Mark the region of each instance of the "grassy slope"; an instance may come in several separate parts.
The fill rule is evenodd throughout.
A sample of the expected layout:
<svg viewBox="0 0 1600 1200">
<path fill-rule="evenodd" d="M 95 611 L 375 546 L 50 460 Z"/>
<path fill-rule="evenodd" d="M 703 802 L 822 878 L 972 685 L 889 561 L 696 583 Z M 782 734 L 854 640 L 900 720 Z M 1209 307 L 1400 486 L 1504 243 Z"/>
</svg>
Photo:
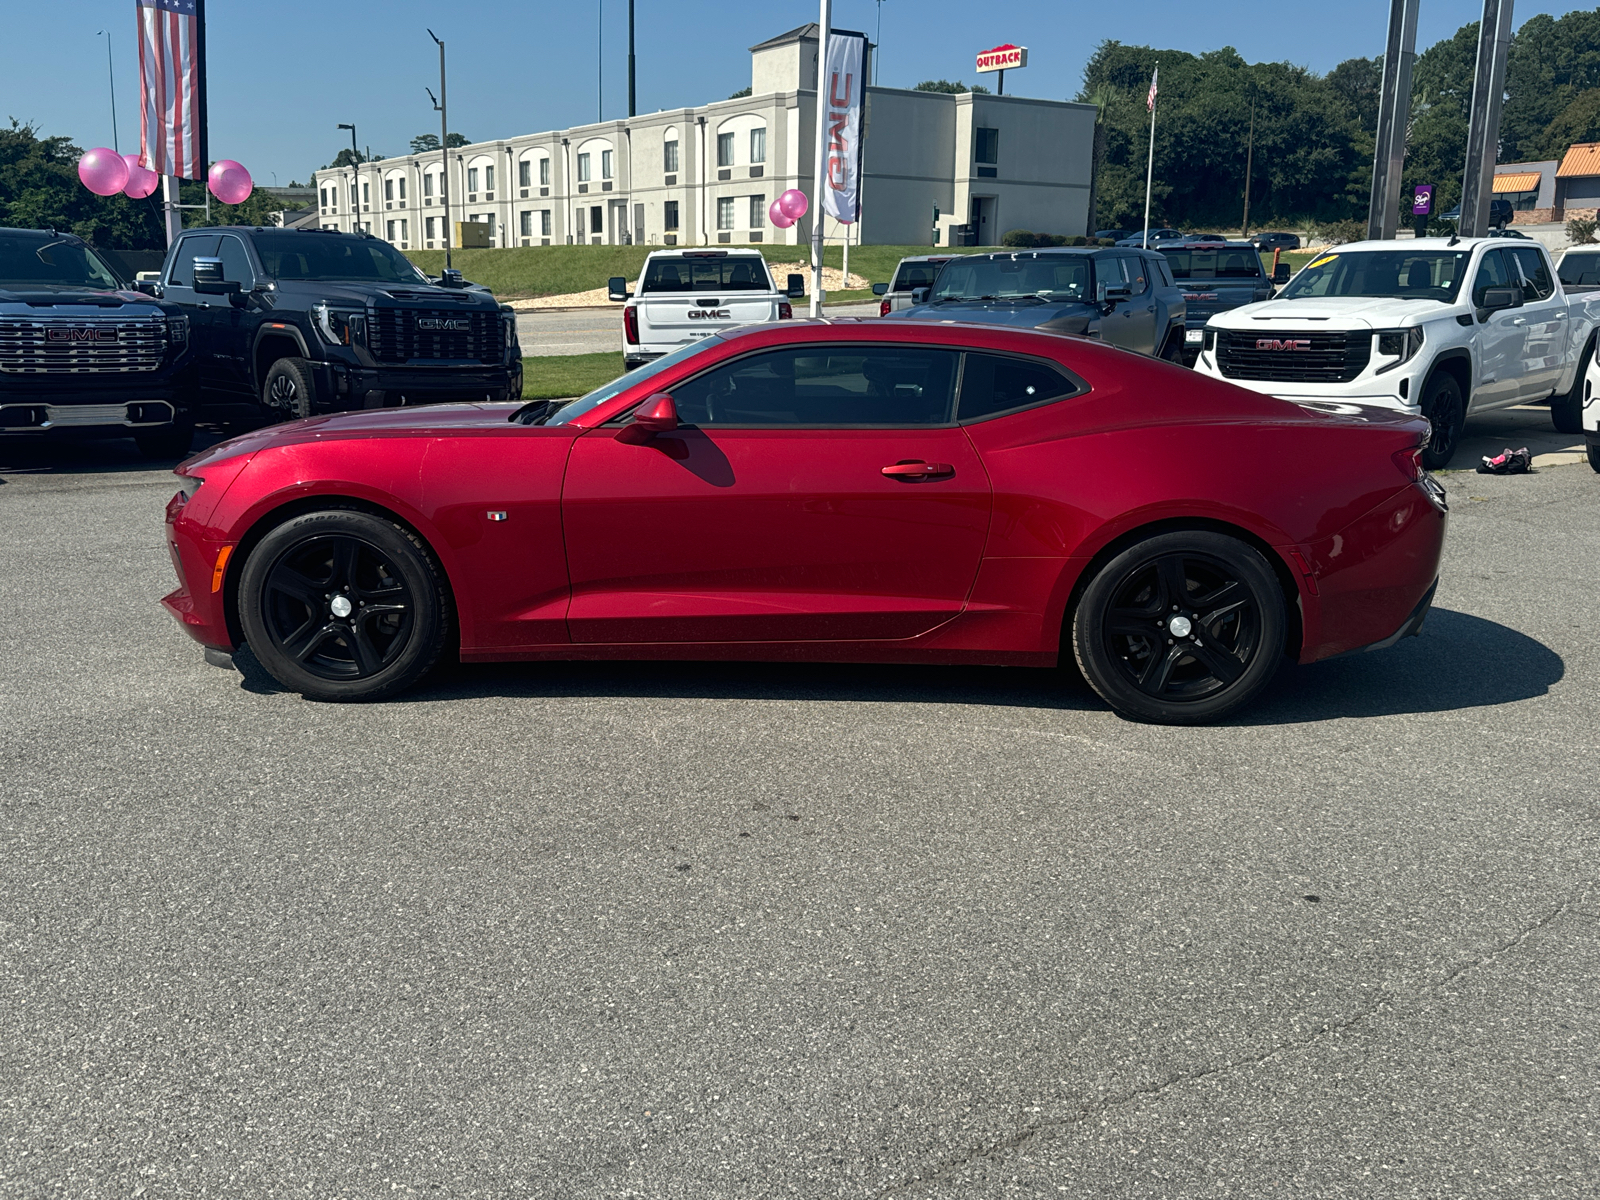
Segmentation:
<svg viewBox="0 0 1600 1200">
<path fill-rule="evenodd" d="M 651 250 L 662 247 L 642 246 L 558 246 L 453 251 L 453 263 L 470 280 L 488 287 L 502 300 L 573 293 L 604 286 L 611 276 L 621 275 L 634 280 Z M 875 282 L 888 282 L 901 257 L 932 252 L 930 246 L 867 246 L 851 248 L 851 272 Z M 769 262 L 791 262 L 804 259 L 809 251 L 804 246 L 757 246 Z M 444 268 L 443 250 L 408 251 L 408 256 L 429 274 L 436 275 Z M 832 246 L 825 249 L 825 266 L 840 267 L 843 247 Z M 992 247 L 957 249 L 965 253 L 992 251 Z"/>
</svg>

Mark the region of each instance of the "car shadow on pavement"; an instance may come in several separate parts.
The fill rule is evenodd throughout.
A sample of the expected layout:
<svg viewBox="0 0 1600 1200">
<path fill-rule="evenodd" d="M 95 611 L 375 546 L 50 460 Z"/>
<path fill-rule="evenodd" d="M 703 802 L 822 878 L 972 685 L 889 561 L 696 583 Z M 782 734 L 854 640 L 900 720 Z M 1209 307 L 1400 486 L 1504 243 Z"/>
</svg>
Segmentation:
<svg viewBox="0 0 1600 1200">
<path fill-rule="evenodd" d="M 1056 669 L 841 664 L 653 661 L 617 662 L 556 662 L 446 665 L 393 703 L 428 703 L 480 698 L 637 698 L 951 704 L 1101 712 L 1107 708 L 1071 667 Z M 1384 651 L 1347 656 L 1306 667 L 1286 668 L 1262 696 L 1226 723 L 1243 726 L 1307 723 L 1343 717 L 1383 716 L 1491 706 L 1541 696 L 1565 675 L 1563 659 L 1540 642 L 1498 623 L 1451 610 L 1434 609 L 1421 635 Z M 264 694 L 282 691 L 245 647 L 235 657 L 245 690 Z"/>
<path fill-rule="evenodd" d="M 104 438 L 75 441 L 0 436 L 0 483 L 6 474 L 70 475 L 154 471 L 166 471 L 177 465 L 179 458 L 152 459 L 144 457 L 131 438 Z M 197 432 L 191 444 L 191 455 L 224 440 L 223 434 L 202 430 Z"/>
</svg>

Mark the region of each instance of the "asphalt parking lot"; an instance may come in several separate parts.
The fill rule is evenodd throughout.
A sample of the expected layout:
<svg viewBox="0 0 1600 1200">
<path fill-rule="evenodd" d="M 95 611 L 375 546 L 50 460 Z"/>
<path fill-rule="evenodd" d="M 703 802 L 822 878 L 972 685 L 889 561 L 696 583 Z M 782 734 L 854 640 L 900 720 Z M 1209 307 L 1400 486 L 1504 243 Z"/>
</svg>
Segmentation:
<svg viewBox="0 0 1600 1200">
<path fill-rule="evenodd" d="M 1186 1197 L 1591 1196 L 1600 1173 L 1600 898 L 1596 896 L 1600 474 L 1568 465 L 1513 479 L 1447 474 L 1453 517 L 1439 599 L 1422 636 L 1391 649 L 1285 673 L 1264 701 L 1223 727 L 1181 730 L 1127 724 L 1065 674 L 1014 670 L 649 664 L 455 668 L 399 702 L 320 706 L 280 692 L 244 658 L 244 674 L 213 670 L 155 601 L 173 585 L 159 521 L 171 478 L 112 445 L 5 460 L 0 487 L 0 1193 L 8 1197 Z"/>
</svg>

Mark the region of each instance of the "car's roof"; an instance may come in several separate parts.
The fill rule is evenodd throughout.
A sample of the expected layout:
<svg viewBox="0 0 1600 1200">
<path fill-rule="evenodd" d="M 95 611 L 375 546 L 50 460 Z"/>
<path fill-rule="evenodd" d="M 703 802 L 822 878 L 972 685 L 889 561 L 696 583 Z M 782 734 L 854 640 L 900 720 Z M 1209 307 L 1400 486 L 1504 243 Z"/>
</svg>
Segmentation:
<svg viewBox="0 0 1600 1200">
<path fill-rule="evenodd" d="M 913 262 L 936 261 L 946 261 L 957 256 L 953 254 L 930 254 L 926 255 L 920 255 L 906 256 L 899 260 L 900 263 Z"/>
<path fill-rule="evenodd" d="M 760 251 L 750 247 L 670 247 L 652 251 L 649 257 L 724 257 L 747 256 L 762 257 Z"/>
<path fill-rule="evenodd" d="M 1432 237 L 1416 239 L 1370 241 L 1366 240 L 1341 244 L 1321 249 L 1325 253 L 1347 253 L 1359 251 L 1430 250 L 1469 251 L 1479 244 L 1495 244 L 1499 239 L 1485 237 L 1463 238 Z"/>
<path fill-rule="evenodd" d="M 44 238 L 67 239 L 74 241 L 83 241 L 77 235 L 65 230 L 50 230 L 30 229 L 11 227 L 0 227 L 0 234 L 13 235 L 22 235 L 44 239 Z"/>
</svg>

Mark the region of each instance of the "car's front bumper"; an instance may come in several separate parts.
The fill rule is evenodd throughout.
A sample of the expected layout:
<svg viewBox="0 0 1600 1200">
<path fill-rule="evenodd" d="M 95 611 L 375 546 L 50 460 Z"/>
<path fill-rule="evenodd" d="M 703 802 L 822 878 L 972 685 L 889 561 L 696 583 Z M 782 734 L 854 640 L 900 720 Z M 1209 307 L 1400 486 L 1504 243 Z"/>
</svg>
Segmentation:
<svg viewBox="0 0 1600 1200">
<path fill-rule="evenodd" d="M 125 436 L 144 430 L 162 427 L 191 414 L 192 392 L 180 367 L 140 376 L 114 374 L 70 377 L 5 377 L 0 380 L 0 436 L 66 437 Z"/>
<path fill-rule="evenodd" d="M 520 360 L 517 366 L 442 366 L 400 365 L 371 367 L 325 362 L 315 364 L 318 394 L 335 398 L 335 406 L 342 409 L 376 408 L 465 401 L 504 401 L 516 398 Z"/>
</svg>

